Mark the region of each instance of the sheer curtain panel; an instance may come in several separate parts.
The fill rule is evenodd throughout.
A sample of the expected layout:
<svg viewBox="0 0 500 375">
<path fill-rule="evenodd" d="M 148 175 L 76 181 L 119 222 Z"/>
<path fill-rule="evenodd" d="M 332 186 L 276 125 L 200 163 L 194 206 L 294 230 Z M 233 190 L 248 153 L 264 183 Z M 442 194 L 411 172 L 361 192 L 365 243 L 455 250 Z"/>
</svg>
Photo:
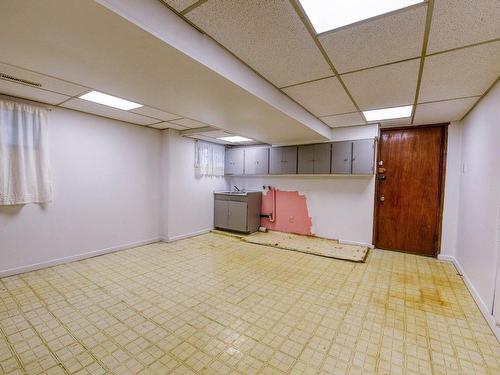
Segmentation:
<svg viewBox="0 0 500 375">
<path fill-rule="evenodd" d="M 32 203 L 41 203 L 51 201 L 51 189 L 49 177 L 49 165 L 47 124 L 48 110 L 39 106 L 5 100 L 0 98 L 0 205 L 10 205 Z"/>
<path fill-rule="evenodd" d="M 196 141 L 195 146 L 195 168 L 198 174 L 204 176 L 224 176 L 224 167 L 225 147 L 217 144 L 206 142 Z"/>
</svg>

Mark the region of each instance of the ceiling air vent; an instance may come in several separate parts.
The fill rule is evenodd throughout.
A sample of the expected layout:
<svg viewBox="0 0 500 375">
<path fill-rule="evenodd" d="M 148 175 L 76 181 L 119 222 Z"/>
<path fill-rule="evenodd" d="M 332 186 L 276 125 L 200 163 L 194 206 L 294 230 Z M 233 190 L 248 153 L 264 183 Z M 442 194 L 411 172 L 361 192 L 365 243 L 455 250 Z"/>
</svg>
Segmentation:
<svg viewBox="0 0 500 375">
<path fill-rule="evenodd" d="M 0 73 L 0 79 L 2 79 L 14 82 L 31 86 L 36 87 L 40 87 L 43 85 L 42 84 L 34 82 L 19 78 L 9 75 L 2 73 Z"/>
</svg>

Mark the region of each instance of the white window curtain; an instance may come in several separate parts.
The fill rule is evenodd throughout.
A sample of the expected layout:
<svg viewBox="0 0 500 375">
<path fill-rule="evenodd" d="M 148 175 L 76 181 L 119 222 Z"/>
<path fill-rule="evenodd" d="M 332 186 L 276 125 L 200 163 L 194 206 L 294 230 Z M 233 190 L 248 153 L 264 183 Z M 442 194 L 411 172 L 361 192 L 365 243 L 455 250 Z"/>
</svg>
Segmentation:
<svg viewBox="0 0 500 375">
<path fill-rule="evenodd" d="M 10 205 L 32 203 L 43 203 L 51 200 L 51 189 L 49 177 L 49 165 L 47 125 L 47 109 L 39 106 L 16 102 L 0 98 L 0 205 Z"/>
<path fill-rule="evenodd" d="M 225 148 L 224 146 L 208 142 L 196 141 L 195 146 L 195 168 L 198 174 L 204 176 L 224 176 L 224 168 Z"/>
</svg>

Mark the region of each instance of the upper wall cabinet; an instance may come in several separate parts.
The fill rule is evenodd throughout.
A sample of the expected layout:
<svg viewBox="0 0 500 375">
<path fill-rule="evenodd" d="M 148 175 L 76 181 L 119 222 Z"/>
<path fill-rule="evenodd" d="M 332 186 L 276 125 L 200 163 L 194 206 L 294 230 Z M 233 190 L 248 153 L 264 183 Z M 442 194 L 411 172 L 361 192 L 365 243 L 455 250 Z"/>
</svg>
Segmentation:
<svg viewBox="0 0 500 375">
<path fill-rule="evenodd" d="M 374 170 L 375 144 L 374 139 L 367 139 L 363 140 L 357 140 L 352 142 L 352 174 L 373 174 Z"/>
<path fill-rule="evenodd" d="M 244 168 L 244 148 L 228 148 L 225 152 L 225 168 L 224 173 L 227 175 L 239 174 L 243 174 Z"/>
<path fill-rule="evenodd" d="M 352 170 L 352 141 L 344 141 L 340 142 L 336 142 L 332 143 L 332 174 L 351 174 Z"/>
<path fill-rule="evenodd" d="M 331 147 L 331 143 L 322 143 L 324 144 L 306 145 L 298 146 L 298 163 L 297 174 L 330 174 Z"/>
<path fill-rule="evenodd" d="M 270 169 L 269 174 L 297 174 L 297 146 L 287 146 L 285 147 L 274 147 L 270 149 Z"/>
<path fill-rule="evenodd" d="M 252 175 L 267 174 L 269 173 L 269 147 L 245 147 L 244 150 L 244 174 Z"/>
<path fill-rule="evenodd" d="M 332 166 L 332 174 L 373 174 L 375 148 L 375 143 L 374 139 L 363 139 L 365 140 L 345 141 L 332 143 L 332 158 L 331 162 Z"/>
<path fill-rule="evenodd" d="M 294 146 L 272 147 L 255 146 L 251 147 L 232 147 L 226 149 L 225 164 L 225 175 L 264 175 L 269 174 L 278 175 L 282 174 L 291 175 L 298 174 L 373 175 L 374 171 L 375 149 L 375 139 L 363 139 L 326 143 Z"/>
</svg>

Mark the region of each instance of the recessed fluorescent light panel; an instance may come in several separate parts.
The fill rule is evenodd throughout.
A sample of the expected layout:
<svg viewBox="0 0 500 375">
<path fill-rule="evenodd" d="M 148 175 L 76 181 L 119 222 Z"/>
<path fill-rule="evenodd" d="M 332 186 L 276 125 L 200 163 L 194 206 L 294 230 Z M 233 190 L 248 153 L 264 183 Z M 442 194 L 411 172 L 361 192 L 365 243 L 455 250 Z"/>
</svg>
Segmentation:
<svg viewBox="0 0 500 375">
<path fill-rule="evenodd" d="M 375 121 L 388 120 L 393 119 L 406 118 L 410 117 L 412 112 L 413 106 L 409 105 L 410 106 L 395 107 L 375 110 L 363 111 L 363 115 L 367 121 Z"/>
<path fill-rule="evenodd" d="M 123 99 L 106 94 L 96 91 L 92 91 L 79 97 L 81 99 L 112 107 L 124 110 L 129 110 L 137 108 L 144 106 L 143 105 Z"/>
<path fill-rule="evenodd" d="M 386 13 L 390 12 L 416 4 L 424 2 L 424 0 L 299 0 L 304 10 L 312 24 L 317 34 L 338 28 Z"/>
<path fill-rule="evenodd" d="M 229 137 L 225 137 L 217 138 L 217 139 L 233 143 L 245 142 L 249 142 L 253 140 L 251 139 L 239 136 L 227 136 Z"/>
</svg>

